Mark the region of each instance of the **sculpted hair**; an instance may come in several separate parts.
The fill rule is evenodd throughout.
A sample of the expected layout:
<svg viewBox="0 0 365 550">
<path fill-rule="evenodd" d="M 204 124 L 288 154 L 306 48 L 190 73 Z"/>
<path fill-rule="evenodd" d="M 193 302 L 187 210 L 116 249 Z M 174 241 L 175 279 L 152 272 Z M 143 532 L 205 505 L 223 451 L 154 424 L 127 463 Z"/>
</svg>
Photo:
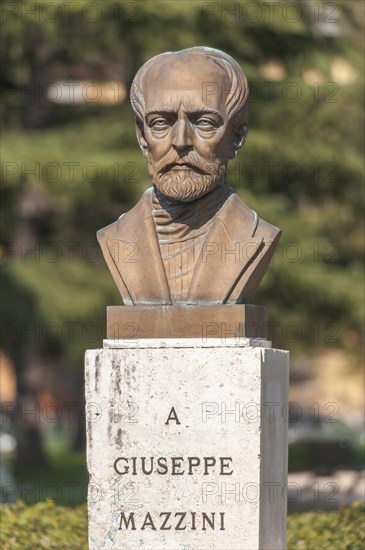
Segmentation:
<svg viewBox="0 0 365 550">
<path fill-rule="evenodd" d="M 168 57 L 193 52 L 203 56 L 212 60 L 225 70 L 228 76 L 230 84 L 230 90 L 221 90 L 226 96 L 226 105 L 229 118 L 234 125 L 242 125 L 246 123 L 248 115 L 248 102 L 249 92 L 247 79 L 243 71 L 237 62 L 229 55 L 219 50 L 206 47 L 194 47 L 175 52 L 168 52 L 160 54 L 152 58 L 143 65 L 136 74 L 131 86 L 130 98 L 136 121 L 139 126 L 143 125 L 145 109 L 144 97 L 143 90 L 144 80 L 149 71 L 156 62 L 164 59 L 168 62 Z"/>
</svg>

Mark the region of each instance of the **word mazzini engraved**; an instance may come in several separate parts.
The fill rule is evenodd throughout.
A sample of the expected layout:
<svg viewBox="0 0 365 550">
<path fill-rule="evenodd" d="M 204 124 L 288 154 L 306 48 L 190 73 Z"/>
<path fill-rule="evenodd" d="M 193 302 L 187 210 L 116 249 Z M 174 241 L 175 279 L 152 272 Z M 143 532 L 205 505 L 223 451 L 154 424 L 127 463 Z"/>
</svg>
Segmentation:
<svg viewBox="0 0 365 550">
<path fill-rule="evenodd" d="M 208 525 L 210 529 L 216 530 L 216 516 L 219 516 L 217 526 L 217 530 L 225 530 L 225 512 L 216 513 L 212 511 L 209 515 L 204 512 L 199 513 L 197 512 L 162 512 L 158 514 L 158 518 L 153 518 L 149 511 L 141 518 L 139 527 L 136 527 L 135 516 L 135 512 L 130 512 L 127 519 L 124 512 L 121 512 L 119 530 L 137 529 L 144 530 L 148 528 L 152 530 L 174 530 L 178 531 L 191 530 L 199 530 L 206 531 Z"/>
</svg>

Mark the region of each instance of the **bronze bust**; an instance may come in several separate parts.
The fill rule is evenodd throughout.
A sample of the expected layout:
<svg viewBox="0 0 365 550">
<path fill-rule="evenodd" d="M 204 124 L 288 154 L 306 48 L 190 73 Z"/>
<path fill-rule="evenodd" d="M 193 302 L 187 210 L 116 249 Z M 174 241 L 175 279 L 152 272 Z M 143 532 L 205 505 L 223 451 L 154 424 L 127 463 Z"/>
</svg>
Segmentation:
<svg viewBox="0 0 365 550">
<path fill-rule="evenodd" d="M 97 235 L 104 257 L 122 297 L 125 305 L 187 305 L 240 304 L 249 303 L 267 268 L 275 246 L 280 237 L 280 230 L 262 219 L 242 202 L 229 185 L 226 176 L 228 161 L 234 157 L 245 142 L 247 131 L 248 101 L 248 87 L 247 80 L 240 66 L 226 53 L 206 47 L 195 47 L 180 51 L 163 53 L 146 62 L 137 73 L 131 87 L 131 102 L 135 114 L 137 139 L 148 164 L 148 171 L 153 184 L 134 207 L 115 222 L 99 231 Z"/>
</svg>

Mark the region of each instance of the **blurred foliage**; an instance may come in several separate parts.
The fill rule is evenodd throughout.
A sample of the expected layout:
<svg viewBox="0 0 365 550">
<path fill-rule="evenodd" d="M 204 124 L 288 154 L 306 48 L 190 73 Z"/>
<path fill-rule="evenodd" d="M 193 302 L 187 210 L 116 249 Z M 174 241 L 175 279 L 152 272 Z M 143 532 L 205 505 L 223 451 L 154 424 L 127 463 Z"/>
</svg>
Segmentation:
<svg viewBox="0 0 365 550">
<path fill-rule="evenodd" d="M 46 352 L 62 355 L 81 369 L 83 349 L 100 345 L 104 329 L 105 305 L 122 303 L 96 244 L 95 231 L 111 222 L 136 202 L 144 189 L 149 185 L 145 163 L 135 140 L 132 111 L 128 102 L 112 105 L 93 103 L 62 105 L 48 101 L 45 92 L 47 84 L 56 81 L 94 80 L 98 82 L 122 81 L 129 84 L 140 65 L 154 54 L 202 44 L 222 49 L 237 59 L 248 75 L 251 88 L 250 130 L 247 145 L 229 167 L 229 179 L 240 195 L 260 216 L 283 229 L 282 241 L 254 302 L 267 305 L 271 319 L 280 324 L 271 335 L 276 346 L 314 353 L 323 345 L 355 347 L 360 344 L 363 317 L 362 300 L 362 260 L 361 183 L 363 179 L 363 45 L 363 2 L 332 2 L 333 13 L 326 11 L 325 2 L 307 3 L 293 1 L 290 14 L 286 3 L 253 2 L 199 2 L 165 1 L 101 2 L 76 2 L 71 12 L 64 2 L 12 2 L 7 10 L 1 37 L 3 116 L 6 139 L 2 144 L 3 184 L 2 248 L 4 253 L 2 316 L 10 323 L 58 323 L 59 338 L 43 342 Z M 3 344 L 11 354 L 17 353 L 19 338 L 5 334 Z M 84 330 L 92 321 L 99 327 L 94 339 Z M 77 338 L 70 344 L 68 324 L 75 323 Z"/>
<path fill-rule="evenodd" d="M 356 503 L 349 507 L 343 507 L 338 511 L 295 514 L 288 516 L 288 529 L 287 544 L 288 550 L 296 549 L 307 550 L 319 549 L 324 550 L 360 550 L 364 548 L 365 540 L 364 515 L 365 511 L 365 507 L 363 503 Z"/>
<path fill-rule="evenodd" d="M 86 459 L 85 452 L 65 452 L 61 453 L 48 453 L 47 458 L 48 468 L 14 470 L 14 472 L 19 494 L 18 495 L 28 506 L 33 505 L 38 502 L 44 501 L 48 498 L 53 499 L 57 505 L 70 506 L 74 507 L 86 503 L 89 478 L 86 466 Z"/>
<path fill-rule="evenodd" d="M 1 506 L 2 527 L 0 538 L 2 550 L 38 549 L 47 550 L 51 548 L 80 550 L 87 548 L 87 510 L 85 505 L 76 509 L 56 506 L 51 500 L 27 507 L 21 500 L 10 506 Z"/>
<path fill-rule="evenodd" d="M 43 502 L 27 508 L 23 502 L 19 501 L 13 505 L 0 507 L 2 519 L 2 528 L 0 536 L 0 542 L 3 550 L 21 550 L 59 548 L 57 549 L 70 548 L 78 550 L 87 549 L 87 512 L 86 505 L 71 509 L 66 507 L 57 506 L 51 501 Z M 363 503 L 356 503 L 351 506 L 342 508 L 338 511 L 295 514 L 288 516 L 288 527 L 287 544 L 288 550 L 300 549 L 305 550 L 319 549 L 324 550 L 362 550 L 365 542 L 364 522 L 363 521 L 365 509 Z"/>
</svg>

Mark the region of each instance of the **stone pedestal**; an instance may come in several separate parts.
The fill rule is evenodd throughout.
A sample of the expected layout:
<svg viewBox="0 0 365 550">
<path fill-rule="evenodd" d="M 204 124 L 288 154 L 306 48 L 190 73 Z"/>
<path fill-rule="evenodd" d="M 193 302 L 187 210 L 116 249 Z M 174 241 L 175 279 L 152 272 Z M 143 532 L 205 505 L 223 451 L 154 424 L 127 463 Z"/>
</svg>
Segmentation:
<svg viewBox="0 0 365 550">
<path fill-rule="evenodd" d="M 90 474 L 88 505 L 89 515 L 89 547 L 94 550 L 111 548 L 126 549 L 186 550 L 285 549 L 286 530 L 287 448 L 287 405 L 289 352 L 271 349 L 267 340 L 243 338 L 225 339 L 176 339 L 123 340 L 105 341 L 103 349 L 86 351 L 86 393 L 88 470 Z"/>
</svg>

